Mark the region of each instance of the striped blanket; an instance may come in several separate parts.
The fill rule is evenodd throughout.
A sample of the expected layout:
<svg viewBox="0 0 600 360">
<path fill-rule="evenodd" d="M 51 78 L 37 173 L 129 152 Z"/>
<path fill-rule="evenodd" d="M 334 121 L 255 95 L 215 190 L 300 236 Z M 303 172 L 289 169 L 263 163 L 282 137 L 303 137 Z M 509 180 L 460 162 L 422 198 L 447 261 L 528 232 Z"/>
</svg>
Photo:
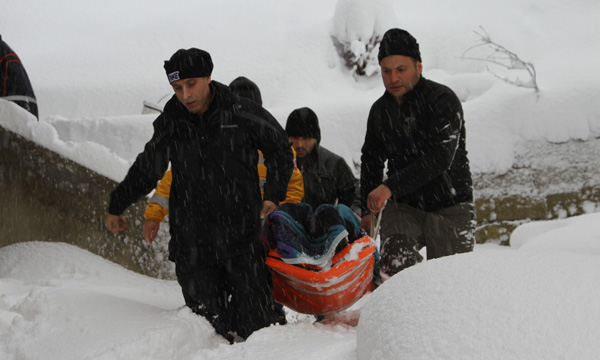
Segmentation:
<svg viewBox="0 0 600 360">
<path fill-rule="evenodd" d="M 299 203 L 286 203 L 281 205 L 273 212 L 267 216 L 260 237 L 264 244 L 270 249 L 276 249 L 283 261 L 290 264 L 306 264 L 324 267 L 330 263 L 334 254 L 349 244 L 365 235 L 364 231 L 360 227 L 360 221 L 350 208 L 344 205 L 335 206 L 327 204 L 320 205 L 314 211 L 309 204 Z"/>
</svg>

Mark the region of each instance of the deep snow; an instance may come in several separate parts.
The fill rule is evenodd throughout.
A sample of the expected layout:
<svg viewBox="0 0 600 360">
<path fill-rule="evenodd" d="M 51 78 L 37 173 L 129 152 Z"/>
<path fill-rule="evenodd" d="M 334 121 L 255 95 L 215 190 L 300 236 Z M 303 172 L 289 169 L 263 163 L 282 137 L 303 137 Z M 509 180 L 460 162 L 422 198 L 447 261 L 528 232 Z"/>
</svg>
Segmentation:
<svg viewBox="0 0 600 360">
<path fill-rule="evenodd" d="M 196 46 L 210 51 L 216 64 L 213 79 L 226 83 L 242 74 L 260 85 L 265 105 L 283 125 L 292 109 L 309 105 L 320 117 L 324 146 L 344 156 L 350 162 L 359 160 L 369 106 L 384 92 L 378 76 L 356 81 L 343 66 L 333 47 L 330 32 L 353 41 L 389 24 L 409 30 L 420 42 L 425 76 L 453 87 L 463 102 L 473 172 L 504 173 L 513 166 L 523 144 L 589 141 L 600 137 L 600 74 L 595 63 L 600 54 L 600 2 L 580 0 L 574 2 L 521 0 L 479 2 L 471 0 L 419 2 L 348 0 L 335 16 L 337 1 L 168 1 L 41 2 L 26 0 L 5 5 L 0 17 L 3 39 L 18 53 L 27 70 L 39 100 L 40 122 L 12 103 L 0 100 L 0 125 L 119 182 L 151 133 L 154 115 L 141 115 L 143 100 L 159 103 L 171 92 L 161 65 L 176 49 Z M 70 245 L 35 242 L 0 248 L 0 359 L 129 359 L 152 358 L 187 359 L 396 359 L 400 356 L 425 359 L 540 358 L 592 359 L 600 350 L 594 338 L 600 324 L 598 279 L 600 238 L 598 204 L 588 205 L 589 215 L 564 220 L 520 225 L 511 238 L 512 248 L 479 244 L 473 253 L 426 262 L 397 275 L 354 307 L 363 310 L 358 327 L 312 325 L 310 317 L 289 313 L 290 324 L 257 331 L 245 343 L 230 346 L 214 334 L 209 324 L 185 309 L 177 282 L 152 279 L 131 272 Z M 484 62 L 463 59 L 466 50 L 477 44 L 480 24 L 492 39 L 535 65 L 540 92 L 510 85 L 494 77 L 485 67 L 505 75 L 527 78 L 522 72 L 505 72 Z M 483 47 L 466 55 L 485 56 Z M 555 162 L 559 154 L 547 154 L 545 161 Z"/>
</svg>

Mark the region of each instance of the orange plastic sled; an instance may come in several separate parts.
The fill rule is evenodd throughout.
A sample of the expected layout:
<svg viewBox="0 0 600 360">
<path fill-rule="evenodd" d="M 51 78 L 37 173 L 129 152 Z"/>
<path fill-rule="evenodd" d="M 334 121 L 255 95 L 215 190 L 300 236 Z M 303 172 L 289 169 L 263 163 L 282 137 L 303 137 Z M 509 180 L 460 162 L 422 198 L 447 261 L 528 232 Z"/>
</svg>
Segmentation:
<svg viewBox="0 0 600 360">
<path fill-rule="evenodd" d="M 270 249 L 266 262 L 267 266 L 272 270 L 273 284 L 273 296 L 274 300 L 297 312 L 306 314 L 323 315 L 340 311 L 349 307 L 362 297 L 366 292 L 371 290 L 373 274 L 375 245 L 373 240 L 367 236 L 357 240 L 335 255 L 332 260 L 332 266 L 326 270 L 313 266 L 301 266 L 288 264 L 282 261 L 276 250 Z"/>
</svg>

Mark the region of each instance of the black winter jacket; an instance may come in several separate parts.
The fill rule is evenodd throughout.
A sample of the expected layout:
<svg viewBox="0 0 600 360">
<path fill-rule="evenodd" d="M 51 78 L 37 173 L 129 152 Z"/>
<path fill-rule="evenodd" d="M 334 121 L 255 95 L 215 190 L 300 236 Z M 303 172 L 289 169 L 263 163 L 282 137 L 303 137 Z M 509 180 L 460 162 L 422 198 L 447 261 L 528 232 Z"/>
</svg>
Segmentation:
<svg viewBox="0 0 600 360">
<path fill-rule="evenodd" d="M 191 114 L 174 95 L 166 105 L 163 113 L 154 121 L 154 135 L 136 159 L 125 178 L 111 194 L 109 213 L 119 215 L 131 204 L 153 190 L 171 162 L 173 177 L 169 201 L 171 242 L 169 246 L 171 260 L 176 261 L 184 260 L 194 264 L 198 258 L 227 256 L 238 249 L 247 249 L 249 240 L 258 235 L 260 228 L 259 216 L 262 203 L 257 170 L 258 155 L 257 148 L 263 152 L 268 171 L 264 191 L 264 198 L 277 204 L 285 199 L 287 186 L 293 169 L 293 156 L 287 136 L 278 122 L 261 106 L 247 99 L 236 96 L 224 85 L 212 80 L 210 85 L 213 98 L 208 110 L 201 116 Z"/>
<path fill-rule="evenodd" d="M 310 204 L 315 210 L 318 205 L 325 204 L 343 204 L 352 208 L 355 212 L 360 213 L 360 203 L 358 199 L 356 188 L 356 180 L 350 168 L 344 159 L 336 154 L 316 143 L 308 161 L 300 168 L 303 177 L 305 194 L 303 202 Z"/>
<path fill-rule="evenodd" d="M 367 209 L 366 202 L 368 194 L 383 182 L 392 190 L 392 201 L 403 203 L 425 211 L 433 211 L 449 207 L 459 203 L 473 201 L 472 181 L 465 143 L 465 128 L 461 103 L 452 90 L 445 86 L 421 77 L 416 86 L 403 96 L 403 101 L 400 105 L 393 96 L 386 91 L 373 105 L 369 115 L 365 140 L 362 150 L 361 165 L 361 196 L 363 210 Z M 387 179 L 383 181 L 384 161 L 388 161 Z"/>
</svg>

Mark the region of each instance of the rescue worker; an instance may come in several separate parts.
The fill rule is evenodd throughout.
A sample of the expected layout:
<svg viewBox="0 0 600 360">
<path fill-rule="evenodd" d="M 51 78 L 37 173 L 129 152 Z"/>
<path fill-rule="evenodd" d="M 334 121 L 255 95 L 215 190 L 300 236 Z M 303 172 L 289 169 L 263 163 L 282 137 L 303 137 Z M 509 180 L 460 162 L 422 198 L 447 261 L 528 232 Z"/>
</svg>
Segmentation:
<svg viewBox="0 0 600 360">
<path fill-rule="evenodd" d="M 474 244 L 474 211 L 472 181 L 465 143 L 466 137 L 462 106 L 458 98 L 450 88 L 426 79 L 422 75 L 421 57 L 418 44 L 414 37 L 405 30 L 391 29 L 386 32 L 381 42 L 378 55 L 385 92 L 372 106 L 369 114 L 365 139 L 362 149 L 361 166 L 361 195 L 363 212 L 362 227 L 368 231 L 375 215 L 383 208 L 381 228 L 381 266 L 384 274 L 390 276 L 423 260 L 419 250 L 426 246 L 428 259 L 472 251 Z M 383 172 L 387 161 L 387 177 L 384 181 Z"/>
<path fill-rule="evenodd" d="M 172 173 L 170 168 L 165 174 L 158 185 L 147 206 L 144 213 L 145 221 L 143 227 L 143 232 L 145 239 L 152 244 L 160 228 L 160 224 L 168 214 L 170 190 L 172 179 Z M 256 84 L 247 78 L 240 76 L 232 81 L 229 85 L 232 92 L 236 95 L 250 99 L 262 105 L 262 99 L 260 90 Z M 280 203 L 300 203 L 304 194 L 303 178 L 298 168 L 295 166 L 287 188 L 286 199 Z M 261 195 L 264 195 L 264 184 L 266 180 L 267 170 L 262 152 L 259 151 L 259 161 L 257 166 L 258 174 L 260 179 Z"/>
<path fill-rule="evenodd" d="M 285 320 L 282 310 L 274 305 L 271 294 L 272 285 L 266 265 L 263 247 L 259 239 L 260 219 L 275 209 L 278 203 L 285 199 L 287 186 L 293 169 L 293 155 L 285 132 L 269 112 L 253 101 L 233 95 L 228 87 L 211 79 L 213 65 L 210 53 L 196 48 L 177 50 L 164 65 L 168 79 L 175 93 L 165 106 L 164 112 L 154 121 L 154 134 L 129 170 L 125 178 L 111 194 L 106 223 L 111 232 L 117 233 L 126 229 L 126 221 L 121 215 L 128 206 L 150 192 L 164 174 L 170 161 L 173 177 L 169 201 L 170 230 L 169 259 L 175 262 L 177 280 L 181 286 L 186 305 L 194 312 L 205 317 L 221 335 L 231 343 L 245 339 L 256 330 Z M 259 150 L 263 151 L 268 172 L 264 188 L 264 202 L 261 197 L 256 167 Z"/>
</svg>

